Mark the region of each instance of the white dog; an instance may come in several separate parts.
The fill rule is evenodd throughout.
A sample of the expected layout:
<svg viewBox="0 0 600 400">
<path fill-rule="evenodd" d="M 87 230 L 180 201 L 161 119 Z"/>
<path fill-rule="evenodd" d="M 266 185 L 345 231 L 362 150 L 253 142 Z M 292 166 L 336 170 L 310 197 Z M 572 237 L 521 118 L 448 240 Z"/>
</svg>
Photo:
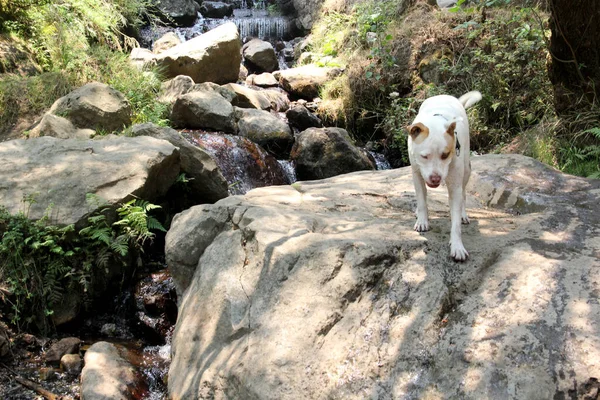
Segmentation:
<svg viewBox="0 0 600 400">
<path fill-rule="evenodd" d="M 434 96 L 424 101 L 414 121 L 408 128 L 408 149 L 417 201 L 417 219 L 414 229 L 420 232 L 429 230 L 426 185 L 435 189 L 444 181 L 448 190 L 451 220 L 450 253 L 455 261 L 465 261 L 468 255 L 461 238 L 461 222 L 465 224 L 469 223 L 465 208 L 466 187 L 471 171 L 469 156 L 470 151 L 468 118 L 465 110 L 483 98 L 478 91 L 472 91 L 458 98 L 446 95 Z"/>
</svg>

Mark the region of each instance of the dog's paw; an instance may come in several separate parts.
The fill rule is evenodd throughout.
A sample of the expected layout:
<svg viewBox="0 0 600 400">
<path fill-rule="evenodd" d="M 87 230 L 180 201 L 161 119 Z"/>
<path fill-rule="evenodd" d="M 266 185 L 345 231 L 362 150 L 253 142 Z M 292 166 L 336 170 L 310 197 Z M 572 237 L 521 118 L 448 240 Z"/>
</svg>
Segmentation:
<svg viewBox="0 0 600 400">
<path fill-rule="evenodd" d="M 470 224 L 470 221 L 467 215 L 466 214 L 462 216 L 461 217 L 461 223 L 467 225 L 465 224 Z"/>
<path fill-rule="evenodd" d="M 414 230 L 418 232 L 424 232 L 429 230 L 429 224 L 428 220 L 423 220 L 417 219 L 417 220 L 414 226 Z"/>
<path fill-rule="evenodd" d="M 469 255 L 462 243 L 450 243 L 451 249 L 450 253 L 452 258 L 456 261 L 465 261 L 468 257 Z"/>
</svg>

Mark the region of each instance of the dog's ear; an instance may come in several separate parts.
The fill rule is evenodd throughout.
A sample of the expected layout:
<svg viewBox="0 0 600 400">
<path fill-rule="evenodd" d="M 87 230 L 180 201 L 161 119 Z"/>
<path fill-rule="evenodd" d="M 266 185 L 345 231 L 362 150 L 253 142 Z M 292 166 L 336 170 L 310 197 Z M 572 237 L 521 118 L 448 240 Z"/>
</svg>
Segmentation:
<svg viewBox="0 0 600 400">
<path fill-rule="evenodd" d="M 456 126 L 456 122 L 452 122 L 447 128 L 446 133 L 450 135 L 450 136 L 454 136 Z"/>
<path fill-rule="evenodd" d="M 428 131 L 426 127 L 421 123 L 420 122 L 415 124 L 411 125 L 406 128 L 409 135 L 414 139 L 415 139 L 422 133 Z"/>
</svg>

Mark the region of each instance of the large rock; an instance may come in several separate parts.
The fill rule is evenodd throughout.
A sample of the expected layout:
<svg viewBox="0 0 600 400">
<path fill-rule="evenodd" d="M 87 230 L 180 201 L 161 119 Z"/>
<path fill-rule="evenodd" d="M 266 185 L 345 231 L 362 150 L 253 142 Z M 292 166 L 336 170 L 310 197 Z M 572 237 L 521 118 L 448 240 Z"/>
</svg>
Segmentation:
<svg viewBox="0 0 600 400">
<path fill-rule="evenodd" d="M 233 6 L 224 2 L 212 1 L 202 1 L 201 4 L 200 11 L 203 17 L 208 18 L 220 18 L 229 17 L 233 15 Z"/>
<path fill-rule="evenodd" d="M 286 91 L 295 96 L 309 100 L 318 97 L 320 88 L 327 82 L 333 79 L 341 73 L 341 69 L 337 68 L 333 68 L 319 67 L 315 65 L 307 65 L 303 66 L 274 72 L 274 76 L 279 80 L 280 84 Z"/>
<path fill-rule="evenodd" d="M 446 189 L 429 190 L 432 230 L 423 234 L 413 231 L 415 198 L 410 168 L 356 173 L 316 182 L 299 182 L 295 185 L 257 189 L 242 197 L 230 197 L 212 205 L 195 207 L 175 217 L 169 235 L 187 234 L 176 250 L 187 255 L 186 264 L 198 267 L 182 300 L 173 342 L 173 357 L 169 374 L 169 393 L 172 399 L 366 399 L 528 399 L 595 398 L 598 389 L 600 306 L 597 300 L 600 283 L 596 272 L 600 266 L 600 181 L 567 176 L 523 156 L 492 155 L 472 158 L 473 174 L 466 201 L 472 224 L 463 227 L 463 237 L 471 257 L 460 265 L 448 258 L 449 217 Z"/>
<path fill-rule="evenodd" d="M 290 101 L 286 93 L 282 91 L 276 90 L 261 90 L 262 95 L 266 97 L 270 100 L 272 110 L 280 112 L 284 112 L 288 110 L 290 105 Z"/>
<path fill-rule="evenodd" d="M 147 390 L 147 386 L 143 383 L 141 374 L 127 361 L 126 349 L 107 342 L 97 342 L 87 350 L 84 359 L 85 364 L 81 376 L 81 400 L 128 400 L 138 398 Z"/>
<path fill-rule="evenodd" d="M 99 140 L 59 139 L 51 137 L 43 137 L 25 140 L 14 140 L 0 143 L 0 203 L 13 214 L 24 210 L 23 198 L 32 198 L 36 201 L 27 204 L 29 218 L 38 219 L 44 216 L 50 205 L 53 223 L 64 225 L 78 222 L 94 210 L 86 201 L 86 194 L 94 194 L 113 206 L 130 199 L 133 195 L 151 202 L 167 192 L 179 173 L 179 152 L 174 146 L 165 141 L 147 137 L 134 138 L 110 136 Z"/>
<path fill-rule="evenodd" d="M 340 128 L 309 128 L 298 135 L 291 154 L 291 158 L 295 163 L 297 176 L 299 180 L 323 179 L 337 175 L 362 170 L 374 169 L 374 165 L 364 153 L 353 144 L 347 132 Z"/>
<path fill-rule="evenodd" d="M 141 70 L 153 63 L 155 55 L 153 52 L 148 49 L 142 48 L 136 47 L 138 48 L 133 48 L 130 54 L 129 58 L 129 62 L 136 67 Z"/>
<path fill-rule="evenodd" d="M 234 109 L 230 102 L 218 93 L 211 91 L 193 91 L 177 98 L 173 106 L 171 114 L 171 120 L 175 126 L 183 128 L 197 128 L 210 129 L 227 132 L 235 132 L 236 126 L 235 127 Z"/>
<path fill-rule="evenodd" d="M 159 54 L 182 43 L 180 37 L 174 32 L 168 32 L 155 41 L 152 45 L 152 54 Z"/>
<path fill-rule="evenodd" d="M 50 113 L 46 113 L 34 128 L 30 130 L 28 137 L 33 138 L 43 136 L 50 136 L 65 139 L 73 138 L 88 139 L 95 135 L 95 131 L 91 129 L 81 129 L 77 128 L 67 119 Z"/>
<path fill-rule="evenodd" d="M 188 93 L 194 85 L 193 79 L 188 76 L 183 75 L 179 75 L 175 77 L 162 83 L 158 98 L 158 102 L 165 103 L 172 105 L 178 97 Z"/>
<path fill-rule="evenodd" d="M 296 105 L 287 111 L 286 115 L 291 125 L 297 128 L 301 131 L 314 127 L 317 128 L 321 128 L 322 124 L 321 120 L 314 114 L 309 111 L 305 106 L 301 105 Z"/>
<path fill-rule="evenodd" d="M 255 90 L 238 84 L 230 83 L 223 86 L 227 89 L 233 91 L 236 95 L 232 101 L 232 105 L 243 108 L 253 108 L 263 110 L 271 109 L 271 103 L 268 97 L 264 95 L 262 91 Z"/>
<path fill-rule="evenodd" d="M 213 29 L 208 32 L 169 49 L 156 56 L 156 62 L 158 66 L 163 68 L 167 77 L 174 77 L 178 75 L 188 75 L 196 82 L 212 82 L 220 84 L 235 82 L 238 78 L 241 60 L 241 44 L 239 35 L 236 25 L 232 22 L 228 22 Z"/>
<path fill-rule="evenodd" d="M 50 108 L 49 113 L 67 118 L 75 127 L 82 128 L 86 128 L 108 132 L 118 131 L 131 124 L 131 107 L 128 101 L 122 93 L 105 84 L 98 82 L 91 82 L 58 99 Z"/>
<path fill-rule="evenodd" d="M 181 26 L 192 26 L 197 18 L 197 14 L 199 10 L 199 5 L 193 0 L 153 0 L 162 15 L 162 19 L 166 22 Z"/>
<path fill-rule="evenodd" d="M 201 148 L 193 145 L 183 137 L 176 130 L 169 128 L 163 128 L 150 123 L 146 123 L 133 126 L 132 131 L 134 136 L 145 135 L 168 141 L 179 149 L 181 162 L 181 171 L 185 173 L 187 178 L 191 180 L 187 184 L 191 196 L 196 203 L 205 202 L 215 202 L 228 196 L 228 184 L 217 165 L 211 156 Z"/>
<path fill-rule="evenodd" d="M 294 140 L 291 129 L 286 122 L 267 111 L 252 109 L 236 108 L 236 117 L 238 121 L 238 134 L 251 140 L 279 158 L 284 159 L 288 156 Z"/>
<path fill-rule="evenodd" d="M 272 72 L 278 69 L 279 63 L 273 47 L 269 42 L 258 39 L 252 39 L 244 45 L 242 49 L 243 55 L 249 69 L 260 72 Z"/>
</svg>

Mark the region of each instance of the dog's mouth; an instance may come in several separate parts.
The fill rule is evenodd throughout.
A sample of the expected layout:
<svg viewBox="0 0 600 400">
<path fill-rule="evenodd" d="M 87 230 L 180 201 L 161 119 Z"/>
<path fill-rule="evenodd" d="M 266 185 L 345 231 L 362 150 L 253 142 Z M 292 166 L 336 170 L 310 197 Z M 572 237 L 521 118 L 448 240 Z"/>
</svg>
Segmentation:
<svg viewBox="0 0 600 400">
<path fill-rule="evenodd" d="M 432 184 L 428 182 L 426 182 L 426 185 L 431 188 L 436 188 L 440 186 L 440 183 L 436 184 Z"/>
</svg>

